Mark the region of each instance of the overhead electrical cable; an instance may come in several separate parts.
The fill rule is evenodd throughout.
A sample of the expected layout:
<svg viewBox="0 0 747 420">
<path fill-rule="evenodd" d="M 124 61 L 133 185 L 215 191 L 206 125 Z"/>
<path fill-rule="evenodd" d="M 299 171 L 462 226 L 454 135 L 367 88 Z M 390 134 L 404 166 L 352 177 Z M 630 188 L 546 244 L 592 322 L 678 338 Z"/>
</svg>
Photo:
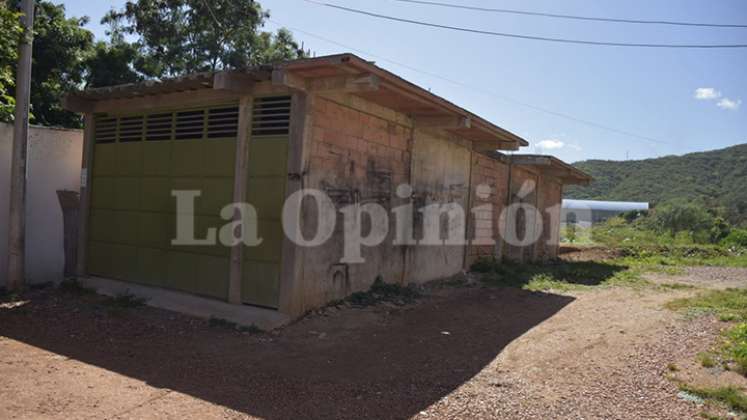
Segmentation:
<svg viewBox="0 0 747 420">
<path fill-rule="evenodd" d="M 391 16 L 314 0 L 303 0 L 310 3 L 366 16 L 416 25 L 435 28 L 500 37 L 540 41 L 571 44 L 620 47 L 655 48 L 692 49 L 715 49 L 738 48 L 747 48 L 747 44 L 666 44 L 644 43 L 630 43 L 599 41 L 558 38 L 519 34 L 499 32 L 446 25 Z"/>
<path fill-rule="evenodd" d="M 674 21 L 662 20 L 652 20 L 630 19 L 581 16 L 540 12 L 536 12 L 512 9 L 494 8 L 464 5 L 450 3 L 420 0 L 391 0 L 399 2 L 450 8 L 471 10 L 484 12 L 523 15 L 575 20 L 635 24 L 647 24 L 664 25 L 683 26 L 702 27 L 725 28 L 747 28 L 747 24 L 724 24 Z"/>
<path fill-rule="evenodd" d="M 620 135 L 659 144 L 669 144 L 669 143 L 658 139 L 630 132 L 573 116 L 534 105 L 499 94 L 483 87 L 479 88 L 465 83 L 400 62 L 344 44 L 323 36 L 316 34 L 269 19 L 269 21 L 279 26 L 287 28 L 291 30 L 320 40 L 347 49 L 345 50 L 356 52 L 412 71 L 462 87 L 502 101 L 528 108 L 533 110 L 565 119 L 585 125 L 610 132 Z"/>
</svg>

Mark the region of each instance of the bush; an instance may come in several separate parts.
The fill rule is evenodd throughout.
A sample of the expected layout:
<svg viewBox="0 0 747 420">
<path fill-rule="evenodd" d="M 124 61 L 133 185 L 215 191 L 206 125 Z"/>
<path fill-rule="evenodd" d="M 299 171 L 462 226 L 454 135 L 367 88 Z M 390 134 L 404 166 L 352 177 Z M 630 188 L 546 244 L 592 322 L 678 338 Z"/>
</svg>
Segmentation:
<svg viewBox="0 0 747 420">
<path fill-rule="evenodd" d="M 729 246 L 733 246 L 747 248 L 747 229 L 735 229 L 730 232 L 728 236 L 727 236 L 722 240 L 722 244 Z"/>
<path fill-rule="evenodd" d="M 710 231 L 714 224 L 714 219 L 705 208 L 694 203 L 676 200 L 662 204 L 657 207 L 654 212 L 652 221 L 657 230 L 669 232 L 674 237 L 679 232 L 689 232 Z"/>
<path fill-rule="evenodd" d="M 742 374 L 747 374 L 747 323 L 741 323 L 731 330 L 729 331 L 728 336 L 729 340 L 728 351 L 729 354 L 736 364 Z"/>
</svg>

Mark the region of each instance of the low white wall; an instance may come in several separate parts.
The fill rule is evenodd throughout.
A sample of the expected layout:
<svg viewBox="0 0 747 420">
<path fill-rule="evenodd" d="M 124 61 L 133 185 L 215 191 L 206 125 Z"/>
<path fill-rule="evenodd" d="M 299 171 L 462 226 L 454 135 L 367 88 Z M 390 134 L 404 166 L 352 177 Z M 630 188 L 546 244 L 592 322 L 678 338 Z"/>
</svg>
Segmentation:
<svg viewBox="0 0 747 420">
<path fill-rule="evenodd" d="M 79 191 L 83 138 L 82 130 L 55 129 L 40 127 L 30 127 L 28 156 L 26 252 L 26 277 L 28 283 L 39 283 L 62 280 L 64 267 L 63 218 L 56 191 L 61 190 Z M 0 123 L 0 287 L 6 283 L 7 275 L 9 212 L 10 174 L 13 129 L 12 125 Z"/>
</svg>

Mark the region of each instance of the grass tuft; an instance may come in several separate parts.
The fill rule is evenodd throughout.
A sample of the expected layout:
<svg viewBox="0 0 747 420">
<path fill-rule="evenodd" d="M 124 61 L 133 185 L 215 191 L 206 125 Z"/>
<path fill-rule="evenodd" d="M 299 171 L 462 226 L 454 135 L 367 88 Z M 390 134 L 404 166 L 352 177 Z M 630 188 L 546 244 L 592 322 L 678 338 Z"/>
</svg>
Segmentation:
<svg viewBox="0 0 747 420">
<path fill-rule="evenodd" d="M 747 395 L 737 388 L 733 387 L 705 388 L 700 388 L 684 384 L 680 386 L 681 390 L 704 399 L 716 401 L 726 405 L 731 409 L 743 413 L 747 413 Z"/>
<path fill-rule="evenodd" d="M 695 315 L 708 314 L 732 320 L 742 320 L 747 321 L 747 289 L 728 289 L 724 290 L 713 290 L 699 293 L 696 297 L 677 299 L 668 303 L 666 308 L 679 311 L 685 311 L 691 315 Z"/>
</svg>

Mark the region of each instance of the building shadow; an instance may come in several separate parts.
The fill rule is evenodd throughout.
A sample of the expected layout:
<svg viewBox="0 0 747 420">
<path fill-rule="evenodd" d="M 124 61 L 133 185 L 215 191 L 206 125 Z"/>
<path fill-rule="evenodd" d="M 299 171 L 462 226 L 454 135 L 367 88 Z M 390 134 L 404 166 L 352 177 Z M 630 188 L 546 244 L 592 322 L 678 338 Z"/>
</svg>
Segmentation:
<svg viewBox="0 0 747 420">
<path fill-rule="evenodd" d="M 170 389 L 254 416 L 271 419 L 296 418 L 407 418 L 417 414 L 450 393 L 480 372 L 513 340 L 549 318 L 573 301 L 572 297 L 526 291 L 516 288 L 466 288 L 441 296 L 432 296 L 404 309 L 350 309 L 332 316 L 304 320 L 276 334 L 246 335 L 225 328 L 209 327 L 206 322 L 148 307 L 111 311 L 98 296 L 77 296 L 53 290 L 35 293 L 26 305 L 11 309 L 0 309 L 0 335 L 114 372 L 144 381 L 155 387 Z"/>
</svg>

